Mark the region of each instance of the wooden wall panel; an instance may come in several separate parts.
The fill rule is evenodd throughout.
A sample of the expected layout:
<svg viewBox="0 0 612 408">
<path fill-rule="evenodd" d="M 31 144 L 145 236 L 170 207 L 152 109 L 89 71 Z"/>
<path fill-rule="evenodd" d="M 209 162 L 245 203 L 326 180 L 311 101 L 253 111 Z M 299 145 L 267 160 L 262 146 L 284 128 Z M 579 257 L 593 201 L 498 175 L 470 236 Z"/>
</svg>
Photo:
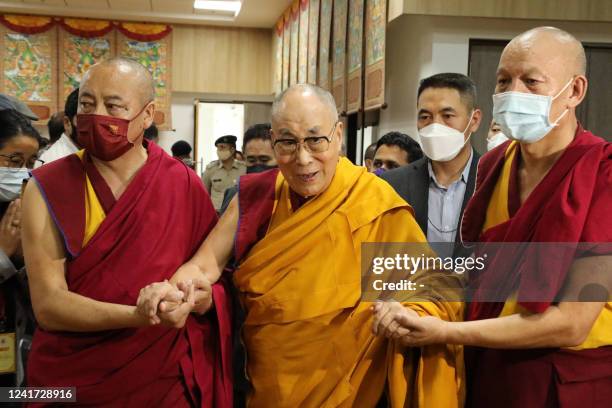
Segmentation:
<svg viewBox="0 0 612 408">
<path fill-rule="evenodd" d="M 566 20 L 573 21 L 612 21 L 612 8 L 609 0 L 494 0 L 404 0 L 403 14 L 441 15 L 452 16 L 488 17 L 531 19 Z M 396 13 L 390 13 L 390 19 L 394 19 Z M 392 5 L 398 0 L 391 0 Z"/>
<path fill-rule="evenodd" d="M 173 74 L 172 83 L 173 91 L 186 92 L 245 94 L 257 94 L 268 95 L 272 93 L 272 29 L 254 29 L 242 28 L 177 26 L 173 26 Z"/>
</svg>

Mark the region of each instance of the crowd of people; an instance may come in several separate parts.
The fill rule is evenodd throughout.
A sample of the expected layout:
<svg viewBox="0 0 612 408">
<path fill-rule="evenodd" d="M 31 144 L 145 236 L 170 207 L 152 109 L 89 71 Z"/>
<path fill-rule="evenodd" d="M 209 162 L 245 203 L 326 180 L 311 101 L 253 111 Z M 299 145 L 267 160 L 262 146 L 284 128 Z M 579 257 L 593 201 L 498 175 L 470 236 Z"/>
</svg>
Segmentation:
<svg viewBox="0 0 612 408">
<path fill-rule="evenodd" d="M 103 406 L 220 407 L 606 407 L 612 399 L 612 304 L 610 297 L 612 220 L 607 211 L 612 199 L 612 145 L 583 128 L 575 113 L 587 93 L 586 58 L 582 44 L 570 34 L 554 27 L 539 27 L 517 35 L 504 49 L 497 69 L 492 121 L 488 126 L 487 153 L 481 156 L 471 145 L 471 136 L 483 125 L 474 82 L 466 75 L 442 72 L 421 80 L 416 97 L 418 141 L 398 131 L 385 134 L 365 150 L 363 167 L 355 165 L 342 155 L 344 126 L 331 93 L 312 84 L 296 84 L 281 92 L 273 102 L 270 123 L 256 124 L 245 131 L 241 154 L 234 135 L 221 135 L 215 142 L 218 158 L 197 175 L 188 142 L 174 143 L 171 157 L 157 145 L 154 80 L 142 64 L 118 57 L 93 65 L 66 100 L 64 110 L 50 119 L 48 145 L 31 123 L 38 118 L 26 105 L 0 94 L 0 341 L 12 341 L 13 366 L 0 376 L 3 386 L 75 387 L 78 404 Z M 364 301 L 363 243 L 418 243 L 446 260 L 474 256 L 468 243 L 503 244 L 588 243 L 588 248 L 548 266 L 522 258 L 492 257 L 484 270 L 464 275 L 425 267 L 411 273 L 417 289 L 372 301 Z M 604 294 L 576 300 L 565 297 L 569 282 L 594 277 L 599 270 Z M 503 296 L 494 301 L 486 297 L 495 288 Z"/>
</svg>

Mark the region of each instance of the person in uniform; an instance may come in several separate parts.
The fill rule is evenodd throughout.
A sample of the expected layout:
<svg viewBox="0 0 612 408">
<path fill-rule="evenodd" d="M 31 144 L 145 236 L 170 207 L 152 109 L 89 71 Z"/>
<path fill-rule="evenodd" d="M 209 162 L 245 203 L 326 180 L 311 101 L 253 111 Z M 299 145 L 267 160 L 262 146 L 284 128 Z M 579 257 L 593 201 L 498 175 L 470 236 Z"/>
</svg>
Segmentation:
<svg viewBox="0 0 612 408">
<path fill-rule="evenodd" d="M 219 138 L 214 142 L 217 149 L 218 160 L 213 161 L 207 166 L 205 171 L 202 176 L 203 181 L 211 197 L 215 209 L 219 211 L 222 204 L 225 190 L 233 186 L 237 183 L 239 177 L 246 173 L 246 165 L 241 161 L 235 160 L 236 145 L 237 137 L 232 135 L 227 135 Z"/>
</svg>

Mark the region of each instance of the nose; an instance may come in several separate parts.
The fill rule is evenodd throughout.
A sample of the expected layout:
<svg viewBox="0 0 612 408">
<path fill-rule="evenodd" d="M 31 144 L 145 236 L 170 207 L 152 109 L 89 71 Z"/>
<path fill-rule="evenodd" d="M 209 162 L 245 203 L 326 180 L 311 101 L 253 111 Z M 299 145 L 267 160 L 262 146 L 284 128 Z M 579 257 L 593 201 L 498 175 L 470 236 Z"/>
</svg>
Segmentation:
<svg viewBox="0 0 612 408">
<path fill-rule="evenodd" d="M 296 161 L 298 165 L 302 166 L 306 166 L 310 164 L 312 161 L 312 157 L 310 153 L 305 147 L 303 144 L 298 144 L 296 154 L 295 152 L 296 157 Z"/>
</svg>

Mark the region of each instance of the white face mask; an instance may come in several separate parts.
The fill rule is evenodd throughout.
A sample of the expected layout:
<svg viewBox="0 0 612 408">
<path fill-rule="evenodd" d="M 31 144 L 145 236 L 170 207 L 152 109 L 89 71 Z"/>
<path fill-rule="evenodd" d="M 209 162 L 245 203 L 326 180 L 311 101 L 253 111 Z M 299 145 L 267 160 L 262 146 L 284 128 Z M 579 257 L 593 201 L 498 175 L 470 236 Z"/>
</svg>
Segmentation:
<svg viewBox="0 0 612 408">
<path fill-rule="evenodd" d="M 421 147 L 426 156 L 432 160 L 443 162 L 450 161 L 456 157 L 471 137 L 471 132 L 467 139 L 464 138 L 465 133 L 471 124 L 474 112 L 473 111 L 468 124 L 463 132 L 439 123 L 433 123 L 419 130 L 420 142 Z"/>
<path fill-rule="evenodd" d="M 217 149 L 217 155 L 220 161 L 224 161 L 228 159 L 232 156 L 232 151 L 230 150 L 223 150 Z"/>
<path fill-rule="evenodd" d="M 14 168 L 0 167 L 0 201 L 5 202 L 13 201 L 20 196 L 24 179 L 30 179 L 29 169 L 25 168 Z"/>
<path fill-rule="evenodd" d="M 495 134 L 492 137 L 487 140 L 487 151 L 491 151 L 491 150 L 509 140 L 504 134 L 503 132 L 499 132 Z"/>
<path fill-rule="evenodd" d="M 498 123 L 507 137 L 514 140 L 525 143 L 534 143 L 545 137 L 559 122 L 568 111 L 567 108 L 552 124 L 549 119 L 550 111 L 553 100 L 563 93 L 573 81 L 573 77 L 555 96 L 549 96 L 510 91 L 493 95 L 493 120 Z"/>
</svg>

